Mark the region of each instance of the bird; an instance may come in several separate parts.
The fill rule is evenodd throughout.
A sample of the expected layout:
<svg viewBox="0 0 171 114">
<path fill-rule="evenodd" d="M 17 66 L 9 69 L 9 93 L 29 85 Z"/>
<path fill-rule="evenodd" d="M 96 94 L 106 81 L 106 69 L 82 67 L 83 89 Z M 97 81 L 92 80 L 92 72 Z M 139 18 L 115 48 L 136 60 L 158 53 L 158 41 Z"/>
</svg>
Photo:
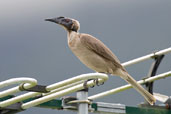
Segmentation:
<svg viewBox="0 0 171 114">
<path fill-rule="evenodd" d="M 152 94 L 151 94 L 146 90 L 139 84 L 136 81 L 126 70 L 121 64 L 119 60 L 115 55 L 103 42 L 91 35 L 84 33 L 79 33 L 80 25 L 79 21 L 76 20 L 68 17 L 59 16 L 54 18 L 45 19 L 45 21 L 49 21 L 57 24 L 62 26 L 67 32 L 68 45 L 70 49 L 80 61 L 88 67 L 96 72 L 109 74 L 119 76 L 123 79 L 128 83 L 132 85 L 132 87 L 140 93 L 146 100 L 149 104 L 154 105 L 154 104 L 156 101 L 156 100 Z"/>
</svg>

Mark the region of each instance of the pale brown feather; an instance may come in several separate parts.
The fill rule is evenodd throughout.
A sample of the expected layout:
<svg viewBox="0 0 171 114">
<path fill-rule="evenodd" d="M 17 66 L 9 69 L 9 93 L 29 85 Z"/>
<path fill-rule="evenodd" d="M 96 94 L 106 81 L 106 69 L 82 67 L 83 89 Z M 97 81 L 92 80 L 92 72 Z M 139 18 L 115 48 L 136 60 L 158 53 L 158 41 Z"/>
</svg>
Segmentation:
<svg viewBox="0 0 171 114">
<path fill-rule="evenodd" d="M 106 60 L 111 61 L 116 68 L 119 68 L 125 71 L 125 70 L 122 65 L 121 65 L 119 60 L 112 52 L 112 51 L 99 40 L 92 36 L 88 34 L 80 34 L 80 40 L 82 44 L 83 45 L 89 49 L 90 50 L 91 50 L 97 54 L 105 59 L 108 59 Z"/>
</svg>

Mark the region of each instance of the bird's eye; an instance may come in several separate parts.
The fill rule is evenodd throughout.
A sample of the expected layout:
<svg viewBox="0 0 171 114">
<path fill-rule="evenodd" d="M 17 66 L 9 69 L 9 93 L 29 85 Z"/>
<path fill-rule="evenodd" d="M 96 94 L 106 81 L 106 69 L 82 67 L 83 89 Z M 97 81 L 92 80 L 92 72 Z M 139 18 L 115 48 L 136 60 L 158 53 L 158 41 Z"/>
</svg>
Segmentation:
<svg viewBox="0 0 171 114">
<path fill-rule="evenodd" d="M 70 19 L 66 19 L 64 20 L 66 23 L 70 22 Z"/>
<path fill-rule="evenodd" d="M 65 17 L 61 16 L 59 17 L 57 18 L 59 19 L 63 18 Z"/>
</svg>

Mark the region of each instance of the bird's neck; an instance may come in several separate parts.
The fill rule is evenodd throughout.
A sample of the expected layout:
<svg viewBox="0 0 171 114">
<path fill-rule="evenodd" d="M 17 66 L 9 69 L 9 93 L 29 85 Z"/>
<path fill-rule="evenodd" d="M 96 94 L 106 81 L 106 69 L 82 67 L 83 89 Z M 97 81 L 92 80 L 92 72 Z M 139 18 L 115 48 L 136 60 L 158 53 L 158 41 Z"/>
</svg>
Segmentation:
<svg viewBox="0 0 171 114">
<path fill-rule="evenodd" d="M 72 42 L 76 37 L 77 39 L 77 37 L 79 33 L 78 33 L 74 31 L 69 31 L 67 34 L 68 39 L 68 43 Z"/>
</svg>

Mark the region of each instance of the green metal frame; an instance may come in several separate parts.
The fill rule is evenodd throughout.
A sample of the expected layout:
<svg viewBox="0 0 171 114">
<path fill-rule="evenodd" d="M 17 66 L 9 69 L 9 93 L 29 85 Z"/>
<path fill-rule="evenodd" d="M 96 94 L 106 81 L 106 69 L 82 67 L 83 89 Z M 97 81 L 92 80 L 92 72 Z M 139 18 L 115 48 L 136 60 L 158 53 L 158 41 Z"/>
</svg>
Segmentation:
<svg viewBox="0 0 171 114">
<path fill-rule="evenodd" d="M 163 109 L 154 107 L 155 108 L 151 107 L 135 107 L 127 106 L 125 107 L 126 113 L 127 114 L 171 114 L 171 110 L 167 109 Z M 36 107 L 45 108 L 55 109 L 59 110 L 63 109 L 62 102 L 63 101 L 59 99 L 55 99 L 50 101 L 49 101 L 36 106 Z M 92 102 L 91 107 L 94 111 L 95 112 L 97 111 L 98 113 L 98 107 L 97 103 L 93 103 Z M 11 98 L 15 96 L 12 95 L 7 96 L 2 98 L 0 98 L 0 101 L 3 101 Z M 37 98 L 30 98 L 28 99 L 23 101 L 22 103 L 25 103 L 33 100 Z"/>
<path fill-rule="evenodd" d="M 58 109 L 62 109 L 62 100 L 56 99 L 51 100 L 49 101 L 36 106 L 37 107 L 45 108 Z M 23 103 L 25 103 L 33 100 L 37 98 L 29 98 L 31 99 L 24 100 Z"/>
<path fill-rule="evenodd" d="M 166 109 L 154 108 L 140 107 L 132 107 L 126 106 L 126 114 L 171 114 L 171 110 Z"/>
</svg>

